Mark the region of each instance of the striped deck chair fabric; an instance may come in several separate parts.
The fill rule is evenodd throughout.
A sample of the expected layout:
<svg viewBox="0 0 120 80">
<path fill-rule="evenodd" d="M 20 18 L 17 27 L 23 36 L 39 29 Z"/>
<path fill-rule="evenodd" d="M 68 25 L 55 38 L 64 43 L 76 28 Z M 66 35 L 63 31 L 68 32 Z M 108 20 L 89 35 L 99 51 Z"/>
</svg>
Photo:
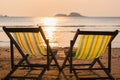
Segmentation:
<svg viewBox="0 0 120 80">
<path fill-rule="evenodd" d="M 114 80 L 114 78 L 111 74 L 111 45 L 113 40 L 116 36 L 118 34 L 118 30 L 114 31 L 81 31 L 78 29 L 75 34 L 73 38 L 70 42 L 70 49 L 69 47 L 68 51 L 63 51 L 66 53 L 66 57 L 64 61 L 62 66 L 62 70 L 67 66 L 71 67 L 69 69 L 71 74 L 73 72 L 76 78 L 76 80 L 90 80 L 109 79 Z M 102 76 L 102 75 L 95 73 L 100 76 L 84 75 L 83 77 L 81 74 L 80 76 L 78 71 L 82 71 L 84 72 L 85 70 L 89 70 L 90 72 L 99 71 L 97 70 L 101 71 L 100 70 L 105 72 L 106 76 Z M 105 53 L 107 53 L 107 60 L 105 61 L 107 65 L 104 65 L 101 59 L 99 58 Z M 97 62 L 98 66 L 95 66 Z M 80 60 L 80 62 L 78 61 L 77 63 L 77 60 Z M 84 61 L 87 61 L 87 62 L 84 63 Z M 69 64 L 67 62 L 68 60 Z M 89 61 L 87 60 L 91 60 Z M 86 76 L 88 77 L 85 77 Z"/>
<path fill-rule="evenodd" d="M 4 26 L 3 29 L 8 37 L 9 37 L 10 41 L 10 47 L 11 63 L 11 69 L 8 74 L 7 74 L 3 80 L 10 80 L 14 78 L 15 79 L 24 79 L 24 80 L 28 79 L 32 80 L 31 79 L 37 80 L 41 80 L 42 78 L 42 77 L 47 70 L 50 70 L 50 67 L 53 60 L 55 62 L 51 65 L 53 66 L 56 66 L 58 68 L 58 72 L 60 69 L 59 65 L 55 56 L 57 54 L 57 50 L 53 50 L 49 44 L 49 40 L 46 37 L 43 31 L 41 26 L 35 27 L 37 26 L 29 27 L 30 26 L 26 27 L 20 27 L 22 26 L 16 27 L 8 27 Z M 20 68 L 26 69 L 27 67 L 28 71 L 25 74 L 21 75 L 17 74 L 19 75 L 14 75 L 17 70 L 21 70 Z M 13 48 L 16 48 L 21 56 L 17 63 L 15 63 L 15 49 Z M 35 57 L 36 59 L 36 56 L 40 56 L 39 59 L 39 61 L 33 62 L 31 61 L 35 61 L 29 57 L 29 55 Z M 33 76 L 31 75 L 33 71 L 36 68 L 39 72 Z M 41 56 L 45 58 L 44 60 L 44 64 L 41 60 Z"/>
<path fill-rule="evenodd" d="M 78 44 L 79 42 L 76 53 L 74 57 L 74 58 L 79 59 L 88 59 L 88 60 L 97 58 L 101 56 L 105 51 L 110 40 L 111 40 L 111 36 L 109 35 L 80 35 L 79 41 Z"/>
<path fill-rule="evenodd" d="M 15 32 L 17 33 L 12 33 L 13 36 L 15 40 L 19 45 L 19 46 L 22 50 L 23 51 L 25 52 L 23 53 L 29 54 L 35 56 L 41 55 L 39 56 L 46 55 L 47 54 L 46 49 L 46 47 L 44 46 L 46 46 L 44 41 L 40 35 L 39 33 L 19 33 Z"/>
</svg>

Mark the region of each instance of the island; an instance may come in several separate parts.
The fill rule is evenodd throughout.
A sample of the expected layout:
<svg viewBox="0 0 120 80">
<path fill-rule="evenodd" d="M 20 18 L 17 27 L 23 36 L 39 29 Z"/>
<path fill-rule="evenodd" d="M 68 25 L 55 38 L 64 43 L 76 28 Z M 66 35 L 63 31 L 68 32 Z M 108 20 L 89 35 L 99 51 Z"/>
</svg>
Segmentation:
<svg viewBox="0 0 120 80">
<path fill-rule="evenodd" d="M 10 17 L 7 15 L 0 15 L 0 17 Z"/>
<path fill-rule="evenodd" d="M 69 15 L 65 14 L 56 14 L 55 17 L 82 17 L 84 16 L 76 12 L 71 12 Z"/>
<path fill-rule="evenodd" d="M 54 16 L 59 17 L 67 17 L 67 15 L 65 14 L 57 14 Z"/>
</svg>

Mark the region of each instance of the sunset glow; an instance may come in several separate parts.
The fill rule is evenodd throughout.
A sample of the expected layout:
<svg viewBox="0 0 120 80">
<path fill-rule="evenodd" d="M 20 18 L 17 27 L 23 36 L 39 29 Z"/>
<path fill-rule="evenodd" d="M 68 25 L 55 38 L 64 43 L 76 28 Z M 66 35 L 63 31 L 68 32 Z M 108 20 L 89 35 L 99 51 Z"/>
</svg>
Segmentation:
<svg viewBox="0 0 120 80">
<path fill-rule="evenodd" d="M 55 27 L 57 24 L 57 19 L 55 18 L 42 18 L 41 21 L 42 25 L 45 26 L 44 29 L 46 33 L 47 37 L 50 41 L 54 41 L 55 40 L 54 35 L 54 31 L 56 31 L 56 27 Z M 53 42 L 50 42 L 50 44 L 52 47 L 57 45 Z"/>
<path fill-rule="evenodd" d="M 57 20 L 54 18 L 42 18 L 42 20 L 41 21 L 44 26 L 48 26 L 44 28 L 46 29 L 45 30 L 48 36 L 47 36 L 51 41 L 53 38 L 53 33 L 56 29 L 55 28 L 56 23 L 57 25 Z"/>
<path fill-rule="evenodd" d="M 41 21 L 43 24 L 44 25 L 55 26 L 57 23 L 57 19 L 55 18 L 42 18 Z"/>
<path fill-rule="evenodd" d="M 13 1 L 9 0 L 1 0 L 0 3 L 0 15 L 17 16 L 24 16 L 41 17 L 51 17 L 55 15 L 56 14 L 61 13 L 68 14 L 72 12 L 77 12 L 81 14 L 81 15 L 88 16 L 120 16 L 120 0 L 11 0 Z"/>
</svg>

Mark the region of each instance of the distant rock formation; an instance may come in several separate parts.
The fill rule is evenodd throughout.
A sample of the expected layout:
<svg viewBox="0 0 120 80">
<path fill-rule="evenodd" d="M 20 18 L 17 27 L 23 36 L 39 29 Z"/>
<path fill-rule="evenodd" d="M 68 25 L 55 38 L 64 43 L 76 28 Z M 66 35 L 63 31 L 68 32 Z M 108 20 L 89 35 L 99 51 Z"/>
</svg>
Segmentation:
<svg viewBox="0 0 120 80">
<path fill-rule="evenodd" d="M 66 17 L 68 15 L 64 14 L 57 14 L 54 16 L 59 17 Z"/>
<path fill-rule="evenodd" d="M 72 12 L 67 16 L 72 17 L 78 17 L 83 15 L 79 15 L 81 14 L 74 12 Z"/>
<path fill-rule="evenodd" d="M 76 12 L 72 12 L 68 15 L 64 14 L 56 14 L 55 17 L 82 17 L 84 16 Z"/>
<path fill-rule="evenodd" d="M 8 15 L 0 15 L 0 17 L 8 17 Z"/>
</svg>

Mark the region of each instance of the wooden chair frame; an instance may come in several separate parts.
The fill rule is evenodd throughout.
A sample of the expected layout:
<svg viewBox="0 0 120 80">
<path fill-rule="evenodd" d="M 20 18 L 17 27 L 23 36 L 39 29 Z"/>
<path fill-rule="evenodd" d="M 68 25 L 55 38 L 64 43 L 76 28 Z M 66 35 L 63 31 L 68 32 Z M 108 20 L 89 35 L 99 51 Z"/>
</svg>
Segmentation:
<svg viewBox="0 0 120 80">
<path fill-rule="evenodd" d="M 72 73 L 73 72 L 77 80 L 80 80 L 78 79 L 83 80 L 81 79 L 85 80 L 85 79 L 89 80 L 104 79 L 109 79 L 114 80 L 113 76 L 111 74 L 111 43 L 112 41 L 118 33 L 118 30 L 114 31 L 115 32 L 109 31 L 81 31 L 78 29 L 73 39 L 73 40 L 70 41 L 70 47 L 68 51 L 65 59 L 62 66 L 61 71 L 66 67 L 64 66 L 70 66 L 70 73 Z M 75 43 L 77 38 L 79 35 L 111 35 L 112 37 L 108 45 L 108 63 L 107 61 L 108 67 L 107 68 L 104 66 L 99 58 L 94 59 L 92 63 L 90 64 L 73 64 L 73 56 L 72 58 L 73 55 L 72 50 L 73 52 L 73 47 Z M 106 73 L 108 77 L 99 77 L 85 78 L 79 78 L 78 74 L 77 74 L 76 70 L 102 70 Z M 89 66 L 89 68 L 82 68 L 78 69 L 74 68 L 74 66 Z M 96 62 L 100 65 L 101 68 L 93 68 L 93 67 Z M 66 62 L 68 61 L 70 65 L 67 65 Z"/>
<path fill-rule="evenodd" d="M 9 38 L 10 39 L 10 43 L 11 57 L 11 69 L 12 69 L 6 76 L 3 80 L 8 80 L 13 78 L 22 79 L 30 79 L 41 80 L 42 77 L 46 70 L 49 70 L 49 67 L 52 66 L 57 66 L 58 70 L 60 70 L 60 67 L 55 57 L 55 56 L 57 52 L 58 51 L 53 52 L 49 44 L 49 40 L 47 40 L 41 27 L 42 26 L 37 27 L 33 27 L 21 28 L 23 27 L 19 28 L 15 27 L 11 28 L 12 27 L 5 27 L 4 25 L 3 29 Z M 13 32 L 27 32 L 36 33 L 40 32 L 40 33 L 42 36 L 47 46 L 47 63 L 45 65 L 41 64 L 32 64 L 27 60 L 29 59 L 27 59 L 29 55 L 27 53 L 26 56 L 20 47 L 14 39 L 10 33 Z M 42 71 L 38 76 L 39 77 L 35 77 L 19 76 L 12 76 L 12 75 L 18 68 L 19 67 L 30 67 L 30 71 L 31 69 L 32 71 L 33 67 L 39 67 L 37 68 L 41 67 L 43 68 Z M 20 53 L 22 57 L 22 59 L 17 63 L 19 64 L 15 64 L 14 61 L 14 53 L 15 55 L 14 50 L 14 46 L 17 48 Z M 25 61 L 27 64 L 28 65 L 25 65 L 21 64 Z M 55 63 L 56 64 L 51 64 L 51 63 L 54 59 Z"/>
</svg>

